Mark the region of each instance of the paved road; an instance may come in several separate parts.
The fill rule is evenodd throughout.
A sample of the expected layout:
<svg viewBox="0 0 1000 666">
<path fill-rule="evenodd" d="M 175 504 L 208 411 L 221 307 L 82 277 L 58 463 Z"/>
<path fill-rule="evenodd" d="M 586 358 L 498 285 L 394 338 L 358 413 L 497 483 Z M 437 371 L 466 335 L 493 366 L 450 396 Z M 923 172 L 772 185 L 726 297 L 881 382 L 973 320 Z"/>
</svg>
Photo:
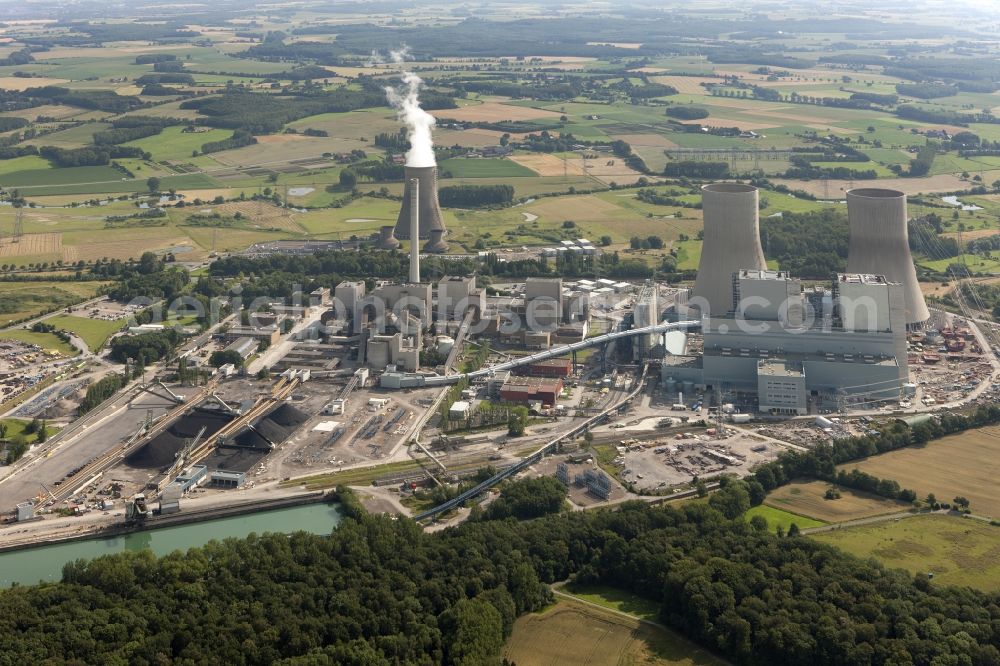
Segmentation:
<svg viewBox="0 0 1000 666">
<path fill-rule="evenodd" d="M 951 512 L 947 510 L 939 510 L 935 511 L 928 511 L 916 512 L 910 511 L 893 513 L 837 523 L 811 528 L 802 529 L 801 534 L 812 534 L 859 526 L 868 525 L 892 521 L 924 515 L 943 514 L 947 514 Z"/>
</svg>

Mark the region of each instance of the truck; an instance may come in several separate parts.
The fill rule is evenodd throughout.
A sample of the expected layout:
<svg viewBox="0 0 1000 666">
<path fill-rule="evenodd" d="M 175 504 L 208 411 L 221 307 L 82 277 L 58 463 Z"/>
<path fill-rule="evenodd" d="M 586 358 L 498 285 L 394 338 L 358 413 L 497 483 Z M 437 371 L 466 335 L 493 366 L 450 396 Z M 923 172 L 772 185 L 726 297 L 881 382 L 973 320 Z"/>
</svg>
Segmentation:
<svg viewBox="0 0 1000 666">
<path fill-rule="evenodd" d="M 739 424 L 744 423 L 748 423 L 752 421 L 752 415 L 747 413 L 735 413 L 731 415 L 732 422 Z"/>
</svg>

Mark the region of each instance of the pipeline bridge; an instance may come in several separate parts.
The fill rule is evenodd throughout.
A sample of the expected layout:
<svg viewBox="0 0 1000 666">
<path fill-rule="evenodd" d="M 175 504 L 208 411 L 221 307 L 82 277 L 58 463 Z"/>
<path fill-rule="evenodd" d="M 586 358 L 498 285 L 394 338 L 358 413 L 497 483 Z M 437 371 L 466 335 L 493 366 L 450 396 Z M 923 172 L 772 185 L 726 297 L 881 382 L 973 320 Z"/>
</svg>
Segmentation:
<svg viewBox="0 0 1000 666">
<path fill-rule="evenodd" d="M 607 333 L 577 342 L 561 345 L 533 354 L 520 357 L 471 372 L 448 375 L 420 376 L 423 380 L 422 386 L 442 386 L 456 383 L 463 379 L 471 381 L 478 378 L 485 378 L 497 373 L 578 351 L 586 348 L 605 345 L 619 339 L 642 335 L 662 333 L 701 326 L 701 322 L 695 319 L 675 322 L 662 322 L 654 325 Z"/>
<path fill-rule="evenodd" d="M 438 506 L 414 516 L 414 520 L 418 521 L 433 517 L 450 510 L 479 495 L 502 481 L 539 462 L 543 456 L 551 451 L 563 440 L 574 437 L 586 431 L 593 426 L 599 424 L 610 415 L 625 406 L 645 388 L 649 364 L 643 364 L 643 371 L 635 389 L 625 397 L 594 416 L 547 442 L 535 452 L 519 462 L 448 501 Z M 692 322 L 678 322 L 677 324 L 689 324 Z"/>
</svg>

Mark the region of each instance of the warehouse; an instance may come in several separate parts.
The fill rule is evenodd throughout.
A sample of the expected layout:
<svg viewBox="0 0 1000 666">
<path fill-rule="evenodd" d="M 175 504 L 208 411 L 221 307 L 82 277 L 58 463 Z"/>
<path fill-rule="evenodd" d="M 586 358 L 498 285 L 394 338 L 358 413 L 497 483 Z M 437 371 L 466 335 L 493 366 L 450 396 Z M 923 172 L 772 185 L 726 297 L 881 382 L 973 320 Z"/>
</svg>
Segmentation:
<svg viewBox="0 0 1000 666">
<path fill-rule="evenodd" d="M 539 402 L 545 407 L 552 407 L 556 405 L 557 399 L 563 388 L 563 383 L 561 379 L 538 378 L 532 377 L 510 377 L 500 390 L 500 399 L 507 402 L 527 404 L 533 402 Z"/>
</svg>

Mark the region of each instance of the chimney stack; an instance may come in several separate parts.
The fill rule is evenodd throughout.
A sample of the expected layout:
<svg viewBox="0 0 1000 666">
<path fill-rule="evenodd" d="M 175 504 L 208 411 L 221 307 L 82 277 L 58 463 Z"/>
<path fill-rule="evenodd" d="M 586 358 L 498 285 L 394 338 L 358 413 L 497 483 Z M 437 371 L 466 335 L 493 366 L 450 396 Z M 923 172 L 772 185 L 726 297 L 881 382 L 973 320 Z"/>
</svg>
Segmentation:
<svg viewBox="0 0 1000 666">
<path fill-rule="evenodd" d="M 416 177 L 409 181 L 410 221 L 410 283 L 415 284 L 420 283 L 420 261 L 419 238 L 419 224 L 420 182 Z"/>
</svg>

